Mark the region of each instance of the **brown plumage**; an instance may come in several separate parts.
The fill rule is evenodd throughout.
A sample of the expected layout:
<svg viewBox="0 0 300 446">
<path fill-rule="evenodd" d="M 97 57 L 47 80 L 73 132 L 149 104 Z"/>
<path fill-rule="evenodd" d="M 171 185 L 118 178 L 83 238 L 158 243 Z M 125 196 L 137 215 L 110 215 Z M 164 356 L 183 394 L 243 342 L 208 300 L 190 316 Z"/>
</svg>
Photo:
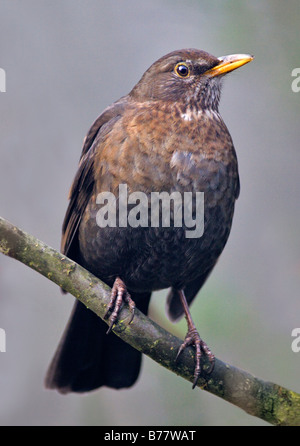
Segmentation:
<svg viewBox="0 0 300 446">
<path fill-rule="evenodd" d="M 113 288 L 111 305 L 107 315 L 110 319 L 110 329 L 117 320 L 118 310 L 123 300 L 129 303 L 132 311 L 135 305 L 147 314 L 151 291 L 170 288 L 168 299 L 168 313 L 174 321 L 184 313 L 188 324 L 188 333 L 180 351 L 191 343 L 196 349 L 194 387 L 201 372 L 200 361 L 202 354 L 207 354 L 213 367 L 214 357 L 199 335 L 192 320 L 188 307 L 204 283 L 218 259 L 228 239 L 236 200 L 239 193 L 239 182 L 237 160 L 231 137 L 218 111 L 221 83 L 224 74 L 252 60 L 252 56 L 238 55 L 217 58 L 203 51 L 192 49 L 185 49 L 168 54 L 153 64 L 129 94 L 107 108 L 93 124 L 85 140 L 77 173 L 70 192 L 70 200 L 63 226 L 62 252 L 82 265 Z M 106 324 L 77 301 L 72 317 L 48 371 L 46 386 L 64 392 L 84 392 L 104 385 L 117 388 L 132 386 L 138 375 L 142 355 L 111 333 L 106 337 Z M 187 238 L 185 220 L 180 227 L 130 227 L 100 227 L 97 223 L 98 193 L 109 191 L 118 196 L 119 184 L 126 184 L 129 192 L 144 192 L 150 200 L 151 192 L 204 193 L 204 231 L 201 237 Z"/>
</svg>

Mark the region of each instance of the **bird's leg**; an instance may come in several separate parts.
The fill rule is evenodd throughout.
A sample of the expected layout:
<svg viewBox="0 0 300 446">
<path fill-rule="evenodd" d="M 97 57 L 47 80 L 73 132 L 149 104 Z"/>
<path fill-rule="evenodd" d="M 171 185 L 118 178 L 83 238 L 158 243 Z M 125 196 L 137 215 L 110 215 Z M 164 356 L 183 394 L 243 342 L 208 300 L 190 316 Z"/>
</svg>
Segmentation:
<svg viewBox="0 0 300 446">
<path fill-rule="evenodd" d="M 111 330 L 117 319 L 123 302 L 127 303 L 132 314 L 129 323 L 129 325 L 132 321 L 134 316 L 135 304 L 127 290 L 125 283 L 117 276 L 114 283 L 112 288 L 110 301 L 106 312 L 104 318 L 108 318 L 110 312 L 111 312 L 110 323 L 107 333 L 108 334 Z"/>
<path fill-rule="evenodd" d="M 188 330 L 184 341 L 180 347 L 177 354 L 176 359 L 177 360 L 182 351 L 189 345 L 194 345 L 196 350 L 194 375 L 193 388 L 197 385 L 197 382 L 200 376 L 201 370 L 201 357 L 203 352 L 207 356 L 211 364 L 210 370 L 206 373 L 211 373 L 212 369 L 213 370 L 215 358 L 213 354 L 206 344 L 201 338 L 192 319 L 188 304 L 186 300 L 185 295 L 183 290 L 179 290 L 179 294 L 180 298 L 184 311 L 188 327 Z"/>
</svg>

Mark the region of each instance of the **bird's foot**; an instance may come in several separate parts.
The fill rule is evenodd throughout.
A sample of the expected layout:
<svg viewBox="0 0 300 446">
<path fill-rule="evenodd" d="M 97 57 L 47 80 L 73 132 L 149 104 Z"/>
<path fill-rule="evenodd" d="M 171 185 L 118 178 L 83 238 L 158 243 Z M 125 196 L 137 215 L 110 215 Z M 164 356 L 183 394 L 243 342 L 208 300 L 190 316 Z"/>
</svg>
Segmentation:
<svg viewBox="0 0 300 446">
<path fill-rule="evenodd" d="M 176 358 L 176 362 L 179 356 L 186 347 L 192 345 L 194 346 L 196 350 L 194 375 L 193 390 L 197 384 L 199 378 L 201 373 L 201 360 L 202 354 L 207 356 L 211 365 L 209 369 L 206 373 L 211 373 L 214 367 L 215 359 L 213 354 L 205 342 L 201 338 L 192 319 L 189 309 L 188 304 L 186 300 L 185 295 L 183 290 L 179 290 L 179 294 L 180 298 L 184 311 L 187 322 L 188 327 L 188 331 L 184 341 L 180 347 L 177 354 Z"/>
<path fill-rule="evenodd" d="M 176 357 L 176 361 L 184 349 L 192 344 L 195 347 L 196 351 L 195 361 L 194 378 L 193 384 L 192 388 L 194 389 L 197 384 L 199 378 L 201 373 L 201 360 L 202 354 L 205 354 L 208 358 L 211 365 L 207 372 L 208 374 L 212 372 L 214 366 L 215 358 L 213 354 L 205 342 L 201 338 L 195 326 L 189 327 L 189 328 L 184 341 L 181 345 L 179 349 Z"/>
<path fill-rule="evenodd" d="M 117 319 L 122 306 L 123 302 L 127 303 L 131 312 L 131 317 L 129 321 L 129 325 L 132 321 L 134 316 L 135 304 L 127 290 L 125 283 L 117 276 L 114 283 L 112 288 L 110 301 L 106 312 L 104 318 L 108 318 L 111 312 L 110 320 L 110 324 L 108 329 L 107 334 L 111 332 L 112 328 L 115 323 Z"/>
</svg>

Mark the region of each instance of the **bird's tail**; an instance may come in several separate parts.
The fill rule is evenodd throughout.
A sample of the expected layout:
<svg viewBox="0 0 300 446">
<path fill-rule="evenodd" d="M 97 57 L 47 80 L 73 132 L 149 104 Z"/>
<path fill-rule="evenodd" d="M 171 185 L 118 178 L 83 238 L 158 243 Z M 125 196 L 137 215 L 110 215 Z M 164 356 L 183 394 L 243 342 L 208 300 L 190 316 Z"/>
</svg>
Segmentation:
<svg viewBox="0 0 300 446">
<path fill-rule="evenodd" d="M 141 353 L 123 341 L 113 333 L 106 334 L 108 327 L 98 316 L 78 301 L 76 301 L 68 324 L 47 372 L 45 382 L 46 388 L 57 389 L 60 393 L 77 392 L 87 392 L 105 386 L 118 389 L 133 386 L 139 374 L 141 363 Z M 136 302 L 138 307 L 143 313 L 147 314 L 151 293 L 137 295 L 131 294 L 132 299 Z"/>
</svg>

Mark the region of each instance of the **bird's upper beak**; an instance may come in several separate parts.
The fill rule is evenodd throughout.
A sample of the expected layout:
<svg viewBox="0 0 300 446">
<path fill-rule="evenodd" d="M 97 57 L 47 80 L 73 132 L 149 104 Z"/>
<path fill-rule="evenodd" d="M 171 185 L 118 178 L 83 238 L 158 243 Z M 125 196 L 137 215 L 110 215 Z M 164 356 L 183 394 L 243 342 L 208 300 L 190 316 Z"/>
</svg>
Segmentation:
<svg viewBox="0 0 300 446">
<path fill-rule="evenodd" d="M 213 77 L 221 75 L 223 75 L 236 69 L 242 66 L 247 63 L 252 61 L 254 57 L 250 55 L 246 54 L 233 54 L 235 55 L 230 55 L 219 57 L 220 63 L 207 71 L 205 74 L 207 74 Z"/>
</svg>

